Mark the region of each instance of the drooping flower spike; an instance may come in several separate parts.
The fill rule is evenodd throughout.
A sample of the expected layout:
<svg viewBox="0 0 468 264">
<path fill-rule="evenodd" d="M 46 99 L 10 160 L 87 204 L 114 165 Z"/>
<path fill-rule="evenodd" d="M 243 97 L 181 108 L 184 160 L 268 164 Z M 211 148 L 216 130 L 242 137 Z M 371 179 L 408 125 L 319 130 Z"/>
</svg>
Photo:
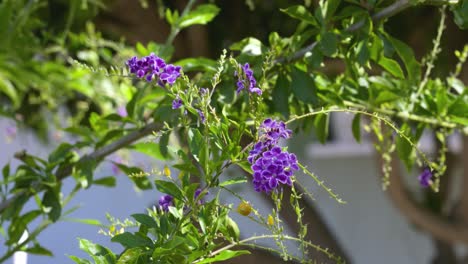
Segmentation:
<svg viewBox="0 0 468 264">
<path fill-rule="evenodd" d="M 165 84 L 173 85 L 177 79 L 181 75 L 180 73 L 181 67 L 166 63 L 163 59 L 157 56 L 153 52 L 149 55 L 141 58 L 133 57 L 126 62 L 126 65 L 129 67 L 130 73 L 135 74 L 139 79 L 145 78 L 149 82 L 153 80 L 153 79 L 157 79 L 158 84 L 162 86 L 167 85 Z"/>
<path fill-rule="evenodd" d="M 260 95 L 262 94 L 262 90 L 261 89 L 257 87 L 257 82 L 253 74 L 253 71 L 248 63 L 245 63 L 244 65 L 240 67 L 240 71 L 237 71 L 233 74 L 238 77 L 238 80 L 236 84 L 237 87 L 236 92 L 239 93 L 245 88 L 247 87 L 248 88 L 248 92 L 253 93 Z"/>
<path fill-rule="evenodd" d="M 287 139 L 291 136 L 292 131 L 286 128 L 286 126 L 283 122 L 270 119 L 264 120 L 259 129 L 259 140 L 253 147 L 248 156 L 248 161 L 251 165 L 253 172 L 253 183 L 255 191 L 269 193 L 279 187 L 280 184 L 292 186 L 292 179 L 293 173 L 299 169 L 296 156 L 293 154 L 283 150 L 278 145 L 281 138 Z"/>
</svg>

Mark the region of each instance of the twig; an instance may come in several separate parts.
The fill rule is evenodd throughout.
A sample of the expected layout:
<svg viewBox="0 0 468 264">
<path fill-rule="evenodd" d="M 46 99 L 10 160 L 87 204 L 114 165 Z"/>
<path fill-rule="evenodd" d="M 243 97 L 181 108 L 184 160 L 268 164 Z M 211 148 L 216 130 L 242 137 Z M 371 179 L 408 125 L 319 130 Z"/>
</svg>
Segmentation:
<svg viewBox="0 0 468 264">
<path fill-rule="evenodd" d="M 90 160 L 99 160 L 104 158 L 117 150 L 127 146 L 139 139 L 150 134 L 154 131 L 160 130 L 162 128 L 162 124 L 155 122 L 153 122 L 136 131 L 134 131 L 127 135 L 103 147 L 98 149 L 91 153 L 82 157 L 79 161 L 74 164 L 64 167 L 56 172 L 56 177 L 58 181 L 62 180 L 70 175 L 74 166 L 79 163 Z M 42 191 L 40 188 L 40 184 L 36 182 L 37 183 L 33 183 L 31 188 L 27 190 L 23 190 L 16 193 L 11 197 L 5 200 L 0 203 L 0 214 L 7 208 L 11 205 L 20 197 L 24 195 L 30 195 L 33 193 L 29 190 L 34 190 L 35 193 Z"/>
<path fill-rule="evenodd" d="M 378 12 L 371 17 L 374 22 L 380 21 L 390 17 L 410 7 L 414 4 L 409 0 L 400 0 L 387 7 Z M 309 45 L 300 50 L 296 52 L 290 57 L 282 57 L 275 60 L 275 62 L 279 64 L 289 62 L 293 62 L 300 59 L 305 56 L 305 54 L 312 51 L 318 43 L 317 40 Z M 457 4 L 459 0 L 429 0 L 421 3 L 427 5 L 450 5 Z M 343 31 L 350 33 L 358 30 L 365 25 L 365 21 L 363 20 L 352 25 Z"/>
</svg>

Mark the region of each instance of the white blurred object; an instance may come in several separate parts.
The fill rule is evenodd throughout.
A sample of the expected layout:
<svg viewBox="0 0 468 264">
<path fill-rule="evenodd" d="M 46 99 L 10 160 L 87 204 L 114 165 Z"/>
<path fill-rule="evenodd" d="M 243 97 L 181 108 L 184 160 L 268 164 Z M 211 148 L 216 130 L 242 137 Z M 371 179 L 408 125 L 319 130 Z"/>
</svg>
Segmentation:
<svg viewBox="0 0 468 264">
<path fill-rule="evenodd" d="M 27 253 L 25 252 L 19 251 L 15 253 L 14 252 L 13 259 L 13 264 L 27 264 Z M 23 243 L 28 237 L 28 234 L 26 230 L 21 237 L 19 241 L 19 243 Z"/>
</svg>

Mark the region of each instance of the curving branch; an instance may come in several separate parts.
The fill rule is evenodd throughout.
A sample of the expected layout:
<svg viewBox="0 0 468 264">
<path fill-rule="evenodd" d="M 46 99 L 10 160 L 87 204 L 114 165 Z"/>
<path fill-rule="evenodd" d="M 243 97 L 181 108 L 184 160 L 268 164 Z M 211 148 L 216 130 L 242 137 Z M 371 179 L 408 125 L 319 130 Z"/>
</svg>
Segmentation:
<svg viewBox="0 0 468 264">
<path fill-rule="evenodd" d="M 372 20 L 376 22 L 383 20 L 392 16 L 414 5 L 414 1 L 408 0 L 399 0 L 389 6 L 384 8 L 378 12 L 371 16 Z M 313 50 L 318 43 L 317 40 L 309 45 L 299 50 L 289 57 L 281 57 L 275 60 L 276 63 L 280 63 L 293 62 L 300 59 Z M 453 5 L 458 3 L 458 0 L 428 0 L 421 3 L 423 5 Z M 365 25 L 365 21 L 363 20 L 352 25 L 344 30 L 344 32 L 351 33 L 360 29 Z"/>
<path fill-rule="evenodd" d="M 399 170 L 400 167 L 399 160 L 395 152 L 393 154 L 391 164 L 392 170 L 390 174 L 390 183 L 387 192 L 394 205 L 398 208 L 401 213 L 408 218 L 410 222 L 432 235 L 436 239 L 452 244 L 458 242 L 468 244 L 468 229 L 466 226 L 455 223 L 448 222 L 448 221 L 419 206 L 416 202 L 411 199 L 402 180 L 401 174 Z M 380 155 L 376 155 L 380 166 L 383 166 L 383 160 Z"/>
<path fill-rule="evenodd" d="M 55 173 L 56 178 L 60 181 L 70 176 L 72 172 L 74 165 L 84 161 L 93 160 L 100 160 L 104 158 L 119 149 L 123 148 L 144 137 L 150 134 L 154 131 L 160 130 L 162 128 L 162 124 L 157 122 L 152 122 L 141 128 L 128 134 L 123 137 L 84 156 L 77 162 L 64 167 L 59 170 Z M 23 190 L 16 193 L 11 197 L 5 200 L 0 203 L 0 214 L 7 208 L 15 202 L 19 197 L 26 195 L 30 196 L 34 194 L 30 191 L 26 190 Z M 39 183 L 33 183 L 30 189 L 34 189 L 36 193 L 42 191 L 41 189 L 37 190 L 40 186 Z"/>
</svg>

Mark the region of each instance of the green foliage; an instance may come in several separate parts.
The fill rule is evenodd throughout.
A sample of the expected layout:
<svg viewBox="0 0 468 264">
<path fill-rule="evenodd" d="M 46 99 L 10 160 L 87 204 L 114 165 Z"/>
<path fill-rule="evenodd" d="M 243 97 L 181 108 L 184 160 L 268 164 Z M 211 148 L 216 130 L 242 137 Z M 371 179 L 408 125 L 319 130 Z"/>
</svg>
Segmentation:
<svg viewBox="0 0 468 264">
<path fill-rule="evenodd" d="M 140 81 L 124 67 L 124 59 L 152 52 L 169 62 L 174 52 L 173 41 L 181 30 L 193 25 L 206 25 L 222 11 L 214 4 L 194 5 L 196 1 L 190 0 L 182 12 L 166 8 L 164 13 L 171 30 L 166 43 L 137 43 L 135 47 L 104 39 L 91 23 L 83 23 L 81 19 L 93 16 L 101 5 L 100 1 L 81 1 L 87 8 L 78 9 L 77 1 L 70 1 L 64 28 L 42 29 L 52 17 L 44 18 L 41 13 L 50 1 L 19 1 L 5 0 L 0 3 L 0 55 L 0 114 L 39 131 L 45 137 L 49 115 L 57 116 L 60 109 L 67 109 L 66 125 L 60 125 L 62 120 L 55 118 L 52 125 L 77 138 L 75 143 L 59 143 L 45 160 L 25 151 L 15 155 L 22 164 L 13 170 L 8 163 L 2 170 L 0 216 L 6 251 L 0 263 L 32 243 L 26 251 L 32 254 L 53 255 L 36 240 L 38 235 L 51 224 L 61 220 L 70 220 L 95 225 L 102 225 L 89 219 L 74 220 L 65 216 L 75 211 L 66 207 L 76 192 L 97 185 L 112 187 L 117 183 L 114 176 L 95 178 L 95 169 L 112 153 L 123 148 L 172 165 L 162 170 L 147 172 L 131 164 L 112 162 L 142 190 L 157 190 L 173 198 L 167 209 L 157 206 L 147 209 L 147 214 L 132 214 L 133 219 L 122 222 L 112 218 L 103 232 L 124 248 L 119 254 L 85 239 L 79 239 L 79 247 L 91 257 L 94 263 L 209 263 L 227 260 L 250 252 L 233 248 L 258 239 L 274 239 L 284 260 L 308 261 L 307 250 L 317 250 L 337 262 L 342 261 L 327 250 L 306 241 L 307 230 L 299 202 L 308 191 L 299 192 L 293 184 L 290 201 L 282 201 L 282 190 L 269 193 L 275 204 L 267 218 L 230 188 L 251 182 L 252 169 L 246 159 L 254 144 L 259 140 L 258 127 L 265 118 L 282 119 L 300 129 L 314 127 L 316 137 L 322 144 L 328 140 L 330 115 L 339 111 L 355 114 L 350 130 L 357 142 L 361 142 L 361 120 L 365 117 L 371 120 L 367 127 L 375 137 L 375 147 L 383 159 L 384 189 L 388 184 L 394 150 L 410 171 L 415 164 L 427 166 L 437 171 L 432 188 L 438 190 L 439 179 L 445 170 L 446 137 L 455 131 L 466 133 L 468 121 L 467 87 L 458 76 L 468 56 L 468 47 L 456 54 L 459 61 L 450 76 L 432 77 L 431 71 L 436 58 L 445 19 L 443 14 L 431 56 L 420 62 L 415 57 L 413 47 L 388 33 L 385 26 L 389 13 L 400 2 L 387 6 L 387 1 L 368 1 L 365 9 L 359 1 L 322 0 L 314 10 L 306 5 L 294 5 L 280 10 L 298 26 L 289 37 L 272 31 L 266 43 L 254 37 L 247 37 L 231 45 L 230 52 L 224 51 L 218 61 L 206 58 L 184 58 L 174 63 L 184 69 L 174 85 L 159 86 L 154 82 Z M 249 237 L 241 236 L 241 229 L 233 219 L 233 205 L 220 203 L 219 195 L 232 195 L 250 207 L 245 215 L 267 229 L 271 234 Z M 434 162 L 416 147 L 424 130 L 435 130 L 442 147 Z M 285 206 L 292 206 L 300 225 L 297 237 L 285 235 L 280 213 Z M 249 63 L 255 83 L 250 79 L 245 83 L 261 89 L 261 95 L 248 91 L 248 86 L 236 94 L 236 83 L 242 78 L 244 63 Z M 299 162 L 299 168 L 339 203 L 346 203 L 309 169 Z M 455 22 L 466 29 L 466 0 L 452 6 Z M 285 239 L 299 242 L 302 258 L 289 254 L 284 244 Z M 75 188 L 69 193 L 63 193 L 62 184 L 70 175 L 75 181 Z M 337 61 L 343 66 L 339 72 L 329 74 L 327 66 Z M 31 198 L 36 202 L 36 208 L 26 211 L 22 208 Z M 93 263 L 88 260 L 70 256 L 75 263 Z M 173 99 L 182 100 L 180 108 L 172 109 Z M 26 230 L 30 235 L 23 243 L 17 242 Z M 227 169 L 235 171 L 235 176 L 224 178 Z M 125 108 L 127 115 L 117 113 L 117 107 Z M 378 13 L 372 18 L 366 7 Z"/>
</svg>

